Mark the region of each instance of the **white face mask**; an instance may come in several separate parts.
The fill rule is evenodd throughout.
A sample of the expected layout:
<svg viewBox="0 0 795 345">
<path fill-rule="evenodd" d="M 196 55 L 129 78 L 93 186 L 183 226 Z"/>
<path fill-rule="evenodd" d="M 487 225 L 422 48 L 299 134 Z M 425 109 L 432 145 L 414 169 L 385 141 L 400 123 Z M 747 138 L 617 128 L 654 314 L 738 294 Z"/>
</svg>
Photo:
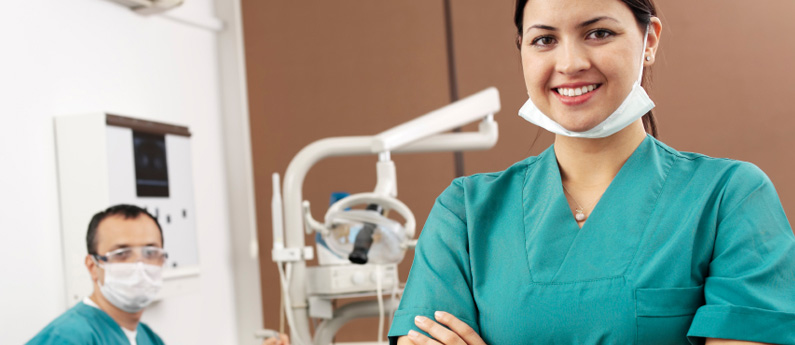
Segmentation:
<svg viewBox="0 0 795 345">
<path fill-rule="evenodd" d="M 159 291 L 162 286 L 162 267 L 153 265 L 145 264 L 142 262 L 134 263 L 106 263 L 101 266 L 105 270 L 104 280 L 104 284 L 99 283 L 101 293 L 113 305 L 126 312 L 135 313 L 143 309 L 151 303 Z"/>
<path fill-rule="evenodd" d="M 640 86 L 643 70 L 643 61 L 645 54 L 646 43 L 648 34 L 648 27 L 647 27 L 645 36 L 639 76 L 636 82 L 635 81 L 630 92 L 619 107 L 609 116 L 599 124 L 588 130 L 580 132 L 572 131 L 566 129 L 543 113 L 533 103 L 530 98 L 519 111 L 519 116 L 536 125 L 554 133 L 570 137 L 585 138 L 602 138 L 607 137 L 627 127 L 656 106 L 651 100 L 641 85 Z"/>
</svg>

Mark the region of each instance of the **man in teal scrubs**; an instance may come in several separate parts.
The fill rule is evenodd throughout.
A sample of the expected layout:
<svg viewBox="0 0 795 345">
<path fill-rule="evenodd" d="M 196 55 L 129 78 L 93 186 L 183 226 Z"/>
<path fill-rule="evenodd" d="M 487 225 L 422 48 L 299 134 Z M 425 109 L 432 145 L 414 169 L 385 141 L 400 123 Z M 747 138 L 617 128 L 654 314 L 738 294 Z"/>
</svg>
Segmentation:
<svg viewBox="0 0 795 345">
<path fill-rule="evenodd" d="M 648 136 L 627 160 L 581 228 L 577 224 L 564 194 L 554 148 L 522 161 L 504 171 L 458 178 L 438 197 L 421 234 L 404 294 L 389 333 L 392 342 L 411 331 L 422 332 L 414 320 L 434 320 L 435 311 L 445 311 L 469 325 L 488 344 L 675 344 L 702 343 L 707 337 L 795 345 L 795 237 L 771 182 L 760 169 L 748 163 L 679 152 Z"/>
<path fill-rule="evenodd" d="M 96 214 L 90 222 L 86 239 L 88 250 L 84 263 L 91 274 L 94 285 L 93 293 L 50 323 L 26 344 L 72 344 L 76 345 L 105 344 L 156 345 L 164 343 L 149 327 L 140 321 L 145 307 L 152 301 L 162 283 L 161 270 L 167 256 L 163 249 L 162 229 L 156 219 L 143 209 L 133 205 L 116 205 Z"/>
</svg>

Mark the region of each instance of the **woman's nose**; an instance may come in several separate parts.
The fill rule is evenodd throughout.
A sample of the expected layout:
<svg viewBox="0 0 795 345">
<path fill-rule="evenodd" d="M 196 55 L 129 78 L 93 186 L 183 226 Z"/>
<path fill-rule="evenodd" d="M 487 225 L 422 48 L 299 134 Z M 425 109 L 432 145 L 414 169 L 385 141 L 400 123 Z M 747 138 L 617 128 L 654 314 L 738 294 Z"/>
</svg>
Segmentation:
<svg viewBox="0 0 795 345">
<path fill-rule="evenodd" d="M 585 49 L 579 45 L 572 43 L 560 45 L 557 56 L 556 68 L 556 72 L 567 75 L 576 74 L 591 68 L 590 60 Z"/>
</svg>

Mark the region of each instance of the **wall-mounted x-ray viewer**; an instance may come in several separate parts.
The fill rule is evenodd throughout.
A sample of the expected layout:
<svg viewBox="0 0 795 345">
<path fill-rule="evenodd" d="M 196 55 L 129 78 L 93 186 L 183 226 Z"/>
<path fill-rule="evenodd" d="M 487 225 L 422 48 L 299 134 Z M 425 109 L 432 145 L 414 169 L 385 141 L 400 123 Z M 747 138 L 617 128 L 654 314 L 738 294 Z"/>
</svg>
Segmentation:
<svg viewBox="0 0 795 345">
<path fill-rule="evenodd" d="M 134 157 L 136 193 L 138 197 L 169 197 L 168 170 L 166 151 L 166 147 L 165 134 L 158 134 L 142 132 L 133 130 L 132 134 L 133 138 L 133 153 Z"/>
<path fill-rule="evenodd" d="M 142 206 L 157 218 L 163 230 L 164 246 L 169 254 L 161 297 L 199 291 L 199 259 L 194 207 L 190 139 L 189 128 L 102 113 L 55 117 L 55 126 L 60 196 L 62 237 L 68 302 L 70 306 L 92 292 L 92 283 L 82 260 L 87 253 L 85 239 L 88 223 L 92 215 L 112 205 L 124 203 Z"/>
</svg>

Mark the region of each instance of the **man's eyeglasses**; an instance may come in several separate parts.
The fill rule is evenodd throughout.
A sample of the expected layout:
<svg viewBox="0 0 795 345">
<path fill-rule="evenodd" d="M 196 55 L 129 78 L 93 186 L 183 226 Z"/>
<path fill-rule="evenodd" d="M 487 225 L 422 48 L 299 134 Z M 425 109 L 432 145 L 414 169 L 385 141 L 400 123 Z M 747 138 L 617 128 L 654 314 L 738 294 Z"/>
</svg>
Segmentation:
<svg viewBox="0 0 795 345">
<path fill-rule="evenodd" d="M 93 254 L 93 256 L 97 262 L 110 263 L 132 263 L 140 261 L 146 264 L 156 265 L 160 266 L 164 264 L 168 256 L 167 252 L 161 248 L 153 246 L 137 246 L 135 247 L 128 247 L 122 248 L 109 252 L 104 255 Z"/>
</svg>

